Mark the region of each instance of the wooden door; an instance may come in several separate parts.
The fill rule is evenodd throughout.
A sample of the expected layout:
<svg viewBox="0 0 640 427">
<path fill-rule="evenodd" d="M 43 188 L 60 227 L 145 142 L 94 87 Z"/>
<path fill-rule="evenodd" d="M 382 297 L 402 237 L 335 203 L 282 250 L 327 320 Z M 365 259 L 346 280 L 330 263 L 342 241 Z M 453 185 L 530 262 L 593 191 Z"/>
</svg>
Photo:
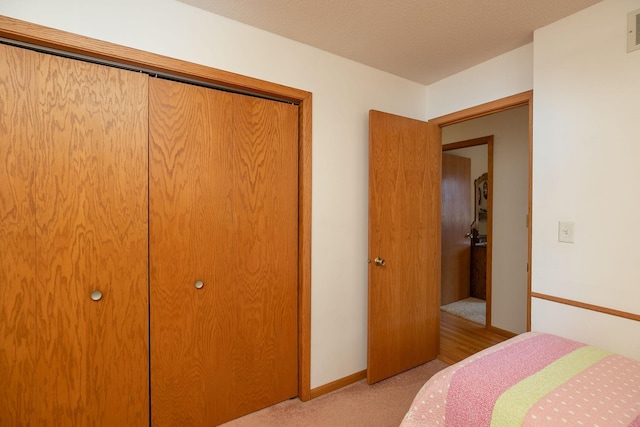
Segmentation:
<svg viewBox="0 0 640 427">
<path fill-rule="evenodd" d="M 3 58 L 11 58 L 4 86 L 11 89 L 8 110 L 14 120 L 4 122 L 10 137 L 2 140 L 4 165 L 8 166 L 9 185 L 1 185 L 15 209 L 8 211 L 3 200 L 3 228 L 6 223 L 11 250 L 2 262 L 13 280 L 7 293 L 3 291 L 3 308 L 11 314 L 0 323 L 7 323 L 13 338 L 10 348 L 19 360 L 8 376 L 14 397 L 8 412 L 17 416 L 6 425 L 148 426 L 148 345 L 147 108 L 147 77 L 141 74 L 4 46 Z M 32 221 L 30 233 L 20 231 L 24 221 Z M 13 224 L 14 214 L 25 214 L 21 222 Z M 103 296 L 96 302 L 90 297 L 95 290 Z M 28 207 L 23 192 L 31 193 Z M 18 386 L 14 382 L 17 375 L 23 375 Z M 24 241 L 11 237 L 22 235 Z M 31 262 L 29 272 L 24 262 Z"/>
<path fill-rule="evenodd" d="M 36 244 L 35 231 L 35 213 L 33 195 L 35 144 L 33 136 L 34 117 L 24 112 L 34 110 L 30 102 L 35 99 L 34 72 L 36 68 L 36 53 L 0 44 L 0 91 L 2 95 L 0 103 L 0 241 L 2 245 L 0 252 L 0 384 L 0 426 L 7 426 L 32 424 L 36 406 L 35 369 L 36 364 L 35 269 Z"/>
<path fill-rule="evenodd" d="M 369 291 L 368 352 L 367 382 L 373 383 L 431 360 L 437 356 L 439 343 L 440 256 L 441 153 L 439 128 L 428 123 L 370 110 L 369 169 Z M 384 265 L 379 265 L 375 262 L 376 258 L 384 260 Z"/>
<path fill-rule="evenodd" d="M 147 75 L 54 56 L 42 55 L 37 68 L 38 103 L 34 112 L 42 121 L 37 129 L 37 156 L 35 176 L 38 256 L 36 262 L 38 352 L 37 381 L 39 387 L 37 400 L 39 425 L 121 425 L 134 426 L 148 425 L 148 206 L 147 179 L 148 140 Z"/>
<path fill-rule="evenodd" d="M 150 173 L 151 367 L 152 422 L 156 426 L 216 425 L 297 395 L 297 146 L 297 106 L 158 79 L 152 79 L 150 85 Z"/>
<path fill-rule="evenodd" d="M 472 217 L 471 194 L 471 159 L 444 153 L 442 157 L 442 269 L 441 304 L 444 305 L 470 297 L 470 239 L 467 235 L 471 230 Z"/>
</svg>

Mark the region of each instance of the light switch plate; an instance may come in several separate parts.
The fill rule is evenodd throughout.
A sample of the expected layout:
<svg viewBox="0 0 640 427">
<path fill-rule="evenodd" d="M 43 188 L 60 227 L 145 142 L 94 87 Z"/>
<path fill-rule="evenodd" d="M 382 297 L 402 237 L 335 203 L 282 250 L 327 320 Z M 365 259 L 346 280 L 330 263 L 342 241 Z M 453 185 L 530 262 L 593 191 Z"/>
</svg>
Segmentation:
<svg viewBox="0 0 640 427">
<path fill-rule="evenodd" d="M 558 241 L 568 243 L 574 243 L 575 239 L 574 230 L 574 222 L 564 221 L 560 221 L 558 227 Z"/>
</svg>

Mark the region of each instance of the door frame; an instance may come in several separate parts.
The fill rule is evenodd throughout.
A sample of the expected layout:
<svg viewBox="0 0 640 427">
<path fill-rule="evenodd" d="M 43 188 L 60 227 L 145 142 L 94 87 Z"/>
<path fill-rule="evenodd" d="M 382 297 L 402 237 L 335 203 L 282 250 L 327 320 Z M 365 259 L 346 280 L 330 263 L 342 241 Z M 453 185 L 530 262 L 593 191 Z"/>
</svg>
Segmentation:
<svg viewBox="0 0 640 427">
<path fill-rule="evenodd" d="M 174 78 L 259 96 L 294 103 L 299 106 L 298 179 L 298 361 L 298 396 L 303 402 L 311 398 L 310 382 L 311 318 L 311 196 L 312 94 L 309 92 L 205 66 L 114 44 L 67 32 L 11 18 L 0 16 L 0 37 L 11 41 L 20 46 L 96 62 L 105 65 L 115 65 L 135 70 L 143 70 Z"/>
<path fill-rule="evenodd" d="M 491 284 L 492 249 L 493 215 L 493 158 L 494 138 L 493 134 L 488 136 L 480 137 L 451 143 L 442 145 L 443 152 L 464 148 L 486 145 L 488 158 L 487 165 L 487 174 L 488 194 L 487 205 L 488 209 L 487 218 L 487 238 L 486 261 L 486 308 L 485 327 L 489 329 L 491 326 L 492 289 Z"/>
<path fill-rule="evenodd" d="M 529 90 L 524 92 L 482 104 L 438 117 L 429 120 L 429 122 L 437 124 L 440 128 L 507 110 L 518 107 L 524 106 L 528 106 L 528 115 L 529 119 L 528 128 L 529 149 L 528 176 L 529 176 L 527 225 L 528 231 L 528 252 L 527 275 L 527 323 L 526 330 L 531 331 L 531 285 L 532 221 L 532 164 L 533 130 L 533 91 Z"/>
</svg>

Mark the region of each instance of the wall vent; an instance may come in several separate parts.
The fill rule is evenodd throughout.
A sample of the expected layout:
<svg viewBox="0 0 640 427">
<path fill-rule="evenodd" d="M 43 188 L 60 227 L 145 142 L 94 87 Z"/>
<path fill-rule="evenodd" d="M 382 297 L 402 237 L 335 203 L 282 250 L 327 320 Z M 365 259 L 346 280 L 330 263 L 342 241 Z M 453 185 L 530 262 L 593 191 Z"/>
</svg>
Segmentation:
<svg viewBox="0 0 640 427">
<path fill-rule="evenodd" d="M 628 44 L 627 51 L 629 52 L 640 49 L 640 9 L 633 11 L 628 14 Z"/>
</svg>

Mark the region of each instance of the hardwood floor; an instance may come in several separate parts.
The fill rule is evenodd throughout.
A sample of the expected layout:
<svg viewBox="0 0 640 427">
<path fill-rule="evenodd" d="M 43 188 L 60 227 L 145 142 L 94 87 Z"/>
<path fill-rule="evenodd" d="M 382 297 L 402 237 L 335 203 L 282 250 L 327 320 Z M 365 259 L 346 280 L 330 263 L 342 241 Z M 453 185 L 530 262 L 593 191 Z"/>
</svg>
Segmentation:
<svg viewBox="0 0 640 427">
<path fill-rule="evenodd" d="M 438 359 L 448 364 L 453 364 L 477 352 L 508 339 L 509 337 L 501 335 L 486 329 L 484 325 L 472 322 L 466 319 L 441 311 L 440 338 L 440 352 Z"/>
</svg>

